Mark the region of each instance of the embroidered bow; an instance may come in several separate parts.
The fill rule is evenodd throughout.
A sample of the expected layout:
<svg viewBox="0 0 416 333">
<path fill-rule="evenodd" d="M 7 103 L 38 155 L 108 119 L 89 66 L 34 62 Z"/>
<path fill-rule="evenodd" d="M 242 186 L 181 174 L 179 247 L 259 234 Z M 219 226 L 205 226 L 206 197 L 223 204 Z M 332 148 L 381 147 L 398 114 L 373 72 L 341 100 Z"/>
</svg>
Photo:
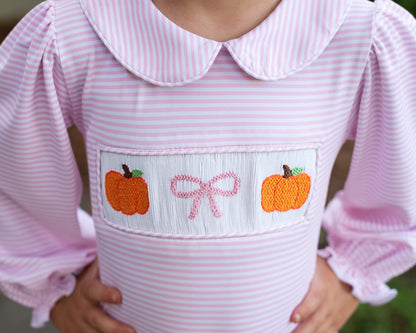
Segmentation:
<svg viewBox="0 0 416 333">
<path fill-rule="evenodd" d="M 188 175 L 178 175 L 173 178 L 171 182 L 171 190 L 174 195 L 180 198 L 190 198 L 194 197 L 193 204 L 189 217 L 189 219 L 193 219 L 197 216 L 198 212 L 202 199 L 205 195 L 208 197 L 211 209 L 215 217 L 219 218 L 223 215 L 218 208 L 217 204 L 214 198 L 214 195 L 229 196 L 234 196 L 238 192 L 240 185 L 240 179 L 235 173 L 230 171 L 226 173 L 221 174 L 213 178 L 207 182 L 203 182 L 200 178 Z M 188 192 L 182 192 L 177 190 L 177 184 L 181 181 L 186 181 L 196 183 L 200 185 L 200 188 L 196 190 Z M 218 181 L 227 178 L 234 178 L 234 185 L 232 190 L 223 190 L 212 186 Z"/>
</svg>

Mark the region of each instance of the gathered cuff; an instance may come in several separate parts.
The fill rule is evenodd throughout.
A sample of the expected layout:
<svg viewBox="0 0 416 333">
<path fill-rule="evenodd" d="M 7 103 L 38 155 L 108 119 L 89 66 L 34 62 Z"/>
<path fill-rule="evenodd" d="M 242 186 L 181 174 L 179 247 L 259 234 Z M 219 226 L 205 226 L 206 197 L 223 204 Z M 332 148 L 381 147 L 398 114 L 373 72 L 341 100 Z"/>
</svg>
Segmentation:
<svg viewBox="0 0 416 333">
<path fill-rule="evenodd" d="M 336 254 L 334 250 L 330 247 L 325 247 L 327 248 L 318 251 L 318 253 L 322 258 L 326 259 L 331 268 L 340 280 L 352 286 L 352 294 L 356 297 L 363 303 L 368 303 L 375 306 L 382 305 L 391 301 L 397 294 L 397 290 L 391 288 L 386 285 L 386 283 L 378 279 L 374 275 L 363 273 L 344 258 Z"/>
<path fill-rule="evenodd" d="M 50 320 L 50 312 L 55 304 L 61 297 L 70 295 L 74 288 L 76 283 L 76 279 L 74 275 L 70 274 L 64 275 L 56 273 L 49 278 L 50 288 L 48 291 L 45 291 L 38 305 L 33 309 L 32 315 L 31 326 L 34 328 L 41 328 L 44 324 Z"/>
</svg>

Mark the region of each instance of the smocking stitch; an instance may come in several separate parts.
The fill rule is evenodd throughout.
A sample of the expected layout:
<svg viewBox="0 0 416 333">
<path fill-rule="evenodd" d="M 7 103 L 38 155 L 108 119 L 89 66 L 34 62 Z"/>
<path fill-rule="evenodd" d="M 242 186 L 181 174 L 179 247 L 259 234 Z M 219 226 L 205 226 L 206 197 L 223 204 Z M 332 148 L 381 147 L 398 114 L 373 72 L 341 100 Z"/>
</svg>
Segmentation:
<svg viewBox="0 0 416 333">
<path fill-rule="evenodd" d="M 144 179 L 140 176 L 144 173 L 140 170 L 134 170 L 131 172 L 129 168 L 125 163 L 122 167 L 124 171 L 124 175 L 116 171 L 112 170 L 107 173 L 105 177 L 105 190 L 108 202 L 114 210 L 119 211 L 126 215 L 133 215 L 137 213 L 143 215 L 148 211 L 149 203 L 148 186 Z"/>
<path fill-rule="evenodd" d="M 204 183 L 200 178 L 189 175 L 178 175 L 173 178 L 171 182 L 171 190 L 174 195 L 180 198 L 190 198 L 194 197 L 194 199 L 190 214 L 187 218 L 193 219 L 197 216 L 202 199 L 205 195 L 208 197 L 211 209 L 215 217 L 220 218 L 222 214 L 218 207 L 213 195 L 229 196 L 233 196 L 237 194 L 240 187 L 240 179 L 235 172 L 230 171 L 219 175 Z M 188 192 L 177 191 L 177 184 L 181 181 L 186 181 L 196 183 L 200 185 L 200 189 Z M 214 187 L 213 184 L 218 181 L 227 178 L 234 178 L 234 185 L 232 190 L 224 190 Z"/>
<path fill-rule="evenodd" d="M 292 171 L 288 165 L 283 165 L 284 175 L 273 175 L 266 178 L 263 182 L 261 192 L 261 204 L 264 211 L 269 212 L 277 211 L 284 212 L 293 209 L 298 209 L 303 206 L 307 199 L 308 198 L 311 185 L 311 180 L 309 175 L 305 173 L 301 173 L 293 175 Z M 303 169 L 299 168 L 293 168 L 298 172 Z"/>
</svg>

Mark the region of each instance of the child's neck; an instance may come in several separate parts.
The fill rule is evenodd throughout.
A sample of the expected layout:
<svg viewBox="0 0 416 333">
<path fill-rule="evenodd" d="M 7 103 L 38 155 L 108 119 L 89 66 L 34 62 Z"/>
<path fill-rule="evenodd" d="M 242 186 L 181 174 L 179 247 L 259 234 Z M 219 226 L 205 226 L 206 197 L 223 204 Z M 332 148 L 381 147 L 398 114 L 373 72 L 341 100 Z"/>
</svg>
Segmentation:
<svg viewBox="0 0 416 333">
<path fill-rule="evenodd" d="M 237 38 L 253 29 L 268 17 L 277 6 L 281 0 L 152 0 L 156 7 L 168 18 L 176 24 L 184 29 L 208 39 L 216 40 L 221 42 Z"/>
</svg>

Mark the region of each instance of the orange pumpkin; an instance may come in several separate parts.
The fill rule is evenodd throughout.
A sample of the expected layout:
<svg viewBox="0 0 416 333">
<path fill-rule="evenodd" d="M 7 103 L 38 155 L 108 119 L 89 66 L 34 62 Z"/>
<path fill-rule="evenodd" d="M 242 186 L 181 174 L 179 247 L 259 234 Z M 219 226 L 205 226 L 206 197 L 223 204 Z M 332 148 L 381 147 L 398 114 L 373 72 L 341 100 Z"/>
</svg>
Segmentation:
<svg viewBox="0 0 416 333">
<path fill-rule="evenodd" d="M 105 189 L 107 198 L 112 208 L 126 215 L 133 215 L 136 213 L 143 215 L 148 211 L 149 205 L 148 187 L 145 181 L 141 176 L 143 173 L 139 170 L 130 171 L 127 165 L 123 164 L 124 175 L 116 171 L 109 171 L 105 177 Z"/>
<path fill-rule="evenodd" d="M 261 194 L 261 204 L 264 211 L 269 212 L 277 211 L 284 212 L 293 209 L 298 209 L 305 203 L 308 197 L 311 185 L 310 175 L 302 173 L 293 176 L 290 168 L 286 165 L 283 166 L 284 171 L 284 175 L 273 175 L 265 179 L 262 185 Z"/>
</svg>

